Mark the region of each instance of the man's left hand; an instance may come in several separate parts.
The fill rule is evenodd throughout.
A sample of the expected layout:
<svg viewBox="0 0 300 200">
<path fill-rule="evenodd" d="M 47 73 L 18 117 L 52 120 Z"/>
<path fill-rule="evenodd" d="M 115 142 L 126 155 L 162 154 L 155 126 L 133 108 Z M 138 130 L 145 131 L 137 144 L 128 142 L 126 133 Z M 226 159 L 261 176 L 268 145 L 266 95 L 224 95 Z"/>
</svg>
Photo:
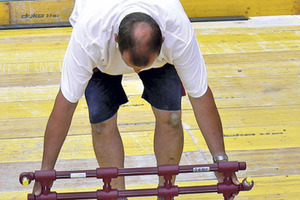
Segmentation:
<svg viewBox="0 0 300 200">
<path fill-rule="evenodd" d="M 219 172 L 215 172 L 215 174 L 219 183 L 223 183 L 224 181 L 224 174 Z M 233 172 L 231 176 L 231 177 L 233 184 L 238 185 L 240 184 L 235 173 Z M 237 197 L 237 194 L 233 194 L 232 197 L 232 198 L 229 199 L 232 200 L 233 200 L 236 195 Z"/>
</svg>

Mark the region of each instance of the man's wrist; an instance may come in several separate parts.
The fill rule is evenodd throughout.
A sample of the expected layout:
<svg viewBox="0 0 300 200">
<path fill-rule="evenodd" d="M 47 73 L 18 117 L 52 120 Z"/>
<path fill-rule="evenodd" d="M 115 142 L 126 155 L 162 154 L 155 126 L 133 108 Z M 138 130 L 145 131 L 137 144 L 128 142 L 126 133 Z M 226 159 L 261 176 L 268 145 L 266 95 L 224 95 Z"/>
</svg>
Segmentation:
<svg viewBox="0 0 300 200">
<path fill-rule="evenodd" d="M 42 163 L 41 168 L 41 170 L 53 170 L 54 169 L 54 165 L 52 164 L 50 164 Z"/>
<path fill-rule="evenodd" d="M 226 155 L 218 156 L 213 157 L 213 162 L 216 163 L 222 161 L 228 161 L 228 156 L 225 154 Z"/>
</svg>

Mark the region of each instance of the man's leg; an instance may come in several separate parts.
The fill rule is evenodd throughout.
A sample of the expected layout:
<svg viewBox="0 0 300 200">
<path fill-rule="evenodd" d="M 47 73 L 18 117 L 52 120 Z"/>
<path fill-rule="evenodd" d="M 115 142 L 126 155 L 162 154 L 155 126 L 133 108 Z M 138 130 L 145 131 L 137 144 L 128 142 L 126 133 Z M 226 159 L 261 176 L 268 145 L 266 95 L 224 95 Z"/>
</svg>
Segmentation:
<svg viewBox="0 0 300 200">
<path fill-rule="evenodd" d="M 179 164 L 183 149 L 183 138 L 184 140 L 181 118 L 181 111 L 166 111 L 157 109 L 152 107 L 156 120 L 155 132 L 154 139 L 154 149 L 157 162 L 158 165 Z M 164 181 L 163 177 L 159 177 L 159 185 L 163 185 Z M 175 175 L 172 180 L 173 184 L 175 180 Z"/>
<path fill-rule="evenodd" d="M 183 148 L 183 130 L 181 120 L 181 99 L 183 94 L 183 90 L 180 79 L 174 66 L 170 64 L 167 64 L 160 68 L 155 68 L 143 71 L 138 74 L 143 82 L 144 86 L 144 91 L 142 97 L 151 104 L 156 120 L 154 140 L 154 150 L 158 165 L 175 164 L 179 164 Z M 163 177 L 159 177 L 159 185 L 163 185 L 164 181 Z M 172 180 L 173 184 L 175 181 L 175 175 Z"/>
<path fill-rule="evenodd" d="M 120 106 L 128 101 L 124 90 L 121 84 L 122 76 L 113 76 L 103 73 L 97 69 L 94 69 L 94 73 L 86 89 L 85 94 L 86 100 L 88 105 L 90 121 L 92 125 L 92 134 L 94 149 L 98 163 L 101 168 L 108 167 L 113 167 L 124 168 L 124 152 L 122 140 L 117 125 L 117 113 Z M 118 189 L 124 189 L 124 178 L 120 178 L 116 179 L 112 179 L 111 187 Z"/>
<path fill-rule="evenodd" d="M 124 150 L 122 141 L 117 125 L 117 112 L 113 117 L 101 123 L 96 124 L 92 124 L 92 134 L 94 149 L 98 163 L 101 168 L 110 167 L 124 168 Z M 118 189 L 125 189 L 124 176 L 116 179 L 114 178 L 111 183 L 112 187 Z"/>
</svg>

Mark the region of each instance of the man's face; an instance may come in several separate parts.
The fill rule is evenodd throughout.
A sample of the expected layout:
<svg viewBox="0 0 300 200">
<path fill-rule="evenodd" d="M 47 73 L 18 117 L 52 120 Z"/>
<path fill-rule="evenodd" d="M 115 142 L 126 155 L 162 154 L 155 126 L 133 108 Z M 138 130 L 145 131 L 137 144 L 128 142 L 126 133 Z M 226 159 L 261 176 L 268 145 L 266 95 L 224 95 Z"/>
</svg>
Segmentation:
<svg viewBox="0 0 300 200">
<path fill-rule="evenodd" d="M 146 66 L 141 67 L 137 66 L 134 66 L 131 61 L 131 53 L 128 51 L 124 51 L 122 55 L 122 57 L 123 61 L 127 64 L 126 65 L 134 69 L 135 72 L 138 73 L 143 69 L 150 67 L 154 62 L 157 57 L 157 54 L 155 53 L 150 54 L 149 64 Z"/>
</svg>

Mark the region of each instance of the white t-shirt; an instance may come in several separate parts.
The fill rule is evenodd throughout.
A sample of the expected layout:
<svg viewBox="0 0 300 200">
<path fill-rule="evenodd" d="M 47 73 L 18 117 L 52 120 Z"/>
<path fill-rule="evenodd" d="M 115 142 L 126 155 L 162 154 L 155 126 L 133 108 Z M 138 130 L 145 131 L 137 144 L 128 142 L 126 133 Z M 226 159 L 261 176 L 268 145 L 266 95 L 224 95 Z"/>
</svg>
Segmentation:
<svg viewBox="0 0 300 200">
<path fill-rule="evenodd" d="M 158 24 L 162 32 L 163 37 L 165 37 L 160 54 L 150 68 L 162 67 L 164 64 L 169 63 L 174 65 L 185 89 L 191 97 L 200 97 L 207 91 L 206 67 L 192 26 L 179 0 L 81 0 L 76 0 L 76 4 L 73 12 L 70 18 L 70 22 L 73 26 L 73 30 L 65 56 L 63 65 L 61 83 L 61 89 L 64 96 L 69 102 L 77 102 L 83 95 L 86 87 L 93 73 L 95 67 L 107 74 L 117 75 L 135 72 L 132 68 L 127 66 L 122 59 L 117 44 L 114 39 L 114 34 L 118 34 L 118 28 L 121 21 L 125 16 L 133 12 L 142 12 L 151 16 Z"/>
</svg>

